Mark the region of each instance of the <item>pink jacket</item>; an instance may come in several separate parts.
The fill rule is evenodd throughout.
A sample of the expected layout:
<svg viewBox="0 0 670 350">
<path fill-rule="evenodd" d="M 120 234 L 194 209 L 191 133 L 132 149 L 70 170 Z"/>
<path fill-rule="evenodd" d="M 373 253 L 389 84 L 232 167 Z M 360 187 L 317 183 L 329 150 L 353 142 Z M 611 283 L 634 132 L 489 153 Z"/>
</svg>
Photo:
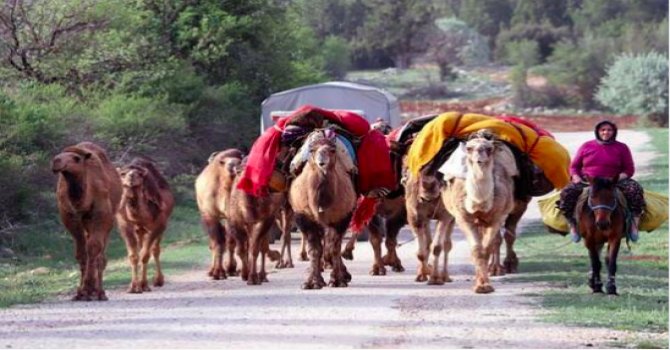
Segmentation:
<svg viewBox="0 0 670 350">
<path fill-rule="evenodd" d="M 570 166 L 570 175 L 578 174 L 583 177 L 585 175 L 592 177 L 613 177 L 623 172 L 629 177 L 633 176 L 635 170 L 632 156 L 630 150 L 626 144 L 616 141 L 604 144 L 600 143 L 596 140 L 592 140 L 585 143 L 580 147 Z"/>
</svg>

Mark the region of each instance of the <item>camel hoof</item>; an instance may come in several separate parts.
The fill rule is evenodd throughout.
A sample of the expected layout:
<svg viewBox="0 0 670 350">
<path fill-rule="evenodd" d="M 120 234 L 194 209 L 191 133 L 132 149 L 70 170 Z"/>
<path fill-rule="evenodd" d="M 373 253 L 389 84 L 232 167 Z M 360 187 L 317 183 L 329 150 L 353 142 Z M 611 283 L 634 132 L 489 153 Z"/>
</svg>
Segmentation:
<svg viewBox="0 0 670 350">
<path fill-rule="evenodd" d="M 442 280 L 446 283 L 450 283 L 454 281 L 448 276 L 442 276 Z"/>
<path fill-rule="evenodd" d="M 382 267 L 376 265 L 370 270 L 369 274 L 373 276 L 382 276 L 386 275 L 386 270 L 383 265 Z"/>
<path fill-rule="evenodd" d="M 476 285 L 474 289 L 475 293 L 482 294 L 486 294 L 494 292 L 494 287 L 489 284 L 483 284 L 481 285 Z"/>
<path fill-rule="evenodd" d="M 100 301 L 108 301 L 108 297 L 107 297 L 105 292 L 104 291 L 100 291 L 99 293 L 98 291 L 97 300 Z"/>
<path fill-rule="evenodd" d="M 337 288 L 341 288 L 348 287 L 348 285 L 346 281 L 340 280 L 333 280 L 329 281 L 329 286 L 332 287 Z"/>
<path fill-rule="evenodd" d="M 259 281 L 260 279 L 261 283 L 265 283 L 269 282 L 268 277 L 267 279 L 267 274 L 265 272 L 261 272 L 260 274 L 259 272 Z"/>
<path fill-rule="evenodd" d="M 271 262 L 275 262 L 280 260 L 281 255 L 278 251 L 274 250 L 269 250 L 267 254 L 268 257 Z"/>
<path fill-rule="evenodd" d="M 444 285 L 445 283 L 446 282 L 442 279 L 438 277 L 432 277 L 428 280 L 427 284 L 430 285 Z"/>
<path fill-rule="evenodd" d="M 393 266 L 392 269 L 395 272 L 404 272 L 405 270 L 405 269 L 399 262 L 398 264 Z"/>
<path fill-rule="evenodd" d="M 495 265 L 489 267 L 489 272 L 490 276 L 503 276 L 505 275 L 504 268 L 502 265 Z"/>
<path fill-rule="evenodd" d="M 164 278 L 162 275 L 160 276 L 155 277 L 153 284 L 153 286 L 158 287 L 162 287 L 164 284 Z"/>
<path fill-rule="evenodd" d="M 308 257 L 306 253 L 301 253 L 299 259 L 301 261 L 309 261 Z"/>
<path fill-rule="evenodd" d="M 421 275 L 417 275 L 415 279 L 415 282 L 425 282 L 427 281 L 427 277 L 425 275 L 419 274 Z"/>
<path fill-rule="evenodd" d="M 342 251 L 341 255 L 343 259 L 349 260 L 353 260 L 353 252 L 350 250 L 346 249 Z"/>
</svg>

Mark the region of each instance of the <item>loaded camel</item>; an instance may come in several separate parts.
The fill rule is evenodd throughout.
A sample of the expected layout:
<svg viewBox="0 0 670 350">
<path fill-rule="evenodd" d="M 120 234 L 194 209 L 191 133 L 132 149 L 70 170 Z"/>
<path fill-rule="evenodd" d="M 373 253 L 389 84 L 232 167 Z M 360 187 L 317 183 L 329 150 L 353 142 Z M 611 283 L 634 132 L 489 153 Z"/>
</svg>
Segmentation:
<svg viewBox="0 0 670 350">
<path fill-rule="evenodd" d="M 513 177 L 518 175 L 518 171 L 514 157 L 508 146 L 498 140 L 489 132 L 483 129 L 471 134 L 465 145 L 467 170 L 465 179 L 457 177 L 452 178 L 442 190 L 442 198 L 445 206 L 465 234 L 471 247 L 471 251 L 476 273 L 474 292 L 479 293 L 489 293 L 494 291 L 489 280 L 488 261 L 497 236 L 505 221 L 514 208 L 514 181 Z"/>
</svg>

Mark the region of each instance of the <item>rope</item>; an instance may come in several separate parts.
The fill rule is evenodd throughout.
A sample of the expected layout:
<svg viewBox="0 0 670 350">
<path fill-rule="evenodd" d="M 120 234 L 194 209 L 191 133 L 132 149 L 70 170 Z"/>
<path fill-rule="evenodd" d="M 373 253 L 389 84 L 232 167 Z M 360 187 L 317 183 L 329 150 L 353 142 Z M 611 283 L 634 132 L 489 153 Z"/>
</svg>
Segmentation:
<svg viewBox="0 0 670 350">
<path fill-rule="evenodd" d="M 522 240 L 517 240 L 514 242 L 519 242 L 518 245 L 524 246 L 533 249 L 533 251 L 540 252 L 550 252 L 557 251 L 560 249 L 564 248 L 573 243 L 574 242 L 570 241 L 548 249 L 540 249 L 529 244 Z"/>
</svg>

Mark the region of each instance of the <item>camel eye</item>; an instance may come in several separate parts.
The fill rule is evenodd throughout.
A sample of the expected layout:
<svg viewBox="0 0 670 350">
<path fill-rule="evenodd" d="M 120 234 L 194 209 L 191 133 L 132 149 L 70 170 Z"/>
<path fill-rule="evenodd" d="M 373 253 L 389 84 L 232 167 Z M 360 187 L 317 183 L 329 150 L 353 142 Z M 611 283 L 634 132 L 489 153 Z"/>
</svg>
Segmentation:
<svg viewBox="0 0 670 350">
<path fill-rule="evenodd" d="M 467 146 L 466 149 L 467 152 L 471 152 L 473 151 L 473 147 L 471 146 Z"/>
<path fill-rule="evenodd" d="M 79 156 L 75 156 L 73 157 L 75 162 L 78 163 L 82 160 L 81 159 Z"/>
<path fill-rule="evenodd" d="M 329 149 L 329 153 L 331 154 L 335 154 L 336 150 L 334 149 Z"/>
</svg>

